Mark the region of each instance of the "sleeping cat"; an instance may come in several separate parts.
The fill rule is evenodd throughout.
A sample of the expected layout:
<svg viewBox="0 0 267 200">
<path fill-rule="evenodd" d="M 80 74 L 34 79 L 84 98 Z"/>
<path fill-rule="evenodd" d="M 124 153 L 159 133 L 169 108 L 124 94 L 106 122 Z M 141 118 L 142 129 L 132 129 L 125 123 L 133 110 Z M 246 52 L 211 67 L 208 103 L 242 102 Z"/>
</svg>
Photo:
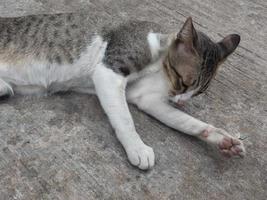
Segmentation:
<svg viewBox="0 0 267 200">
<path fill-rule="evenodd" d="M 194 118 L 174 107 L 173 104 L 179 104 L 206 90 L 221 63 L 235 50 L 241 38 L 235 34 L 229 35 L 217 43 L 212 42 L 205 34 L 196 30 L 189 16 L 179 32 L 170 34 L 166 34 L 160 26 L 154 23 L 138 21 L 130 21 L 115 25 L 107 24 L 101 27 L 104 23 L 96 17 L 83 13 L 78 14 L 68 13 L 67 14 L 37 15 L 14 18 L 0 18 L 0 96 L 19 94 L 25 95 L 34 94 L 49 94 L 61 91 L 73 91 L 91 94 L 96 94 L 115 131 L 117 137 L 124 148 L 131 164 L 145 170 L 154 166 L 155 160 L 153 149 L 144 143 L 136 131 L 132 117 L 129 111 L 127 102 L 134 104 L 141 110 L 154 117 L 168 126 L 217 146 L 222 153 L 229 157 L 235 155 L 244 156 L 245 150 L 242 141 L 232 136 L 225 131 Z"/>
</svg>

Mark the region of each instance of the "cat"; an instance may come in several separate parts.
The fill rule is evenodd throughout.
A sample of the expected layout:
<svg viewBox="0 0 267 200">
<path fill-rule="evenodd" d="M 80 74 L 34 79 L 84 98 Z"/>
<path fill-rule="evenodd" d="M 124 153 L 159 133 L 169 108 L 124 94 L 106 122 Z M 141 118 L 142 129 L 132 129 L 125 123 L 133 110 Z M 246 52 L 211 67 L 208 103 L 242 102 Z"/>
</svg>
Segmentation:
<svg viewBox="0 0 267 200">
<path fill-rule="evenodd" d="M 115 132 L 118 139 L 124 148 L 131 164 L 143 170 L 151 169 L 155 163 L 155 156 L 152 148 L 145 144 L 136 131 L 127 103 L 134 104 L 140 109 L 168 126 L 214 145 L 226 156 L 230 157 L 235 155 L 243 157 L 245 153 L 245 149 L 241 140 L 220 129 L 192 117 L 173 106 L 179 104 L 205 91 L 215 75 L 219 65 L 235 50 L 240 41 L 240 36 L 236 34 L 229 35 L 219 42 L 215 43 L 203 33 L 195 29 L 190 16 L 177 33 L 168 33 L 158 24 L 145 21 L 128 21 L 114 24 L 105 23 L 95 16 L 84 13 L 64 13 L 62 14 L 40 15 L 33 15 L 14 18 L 0 18 L 0 96 L 12 96 L 16 94 L 26 95 L 39 94 L 51 94 L 62 91 L 73 91 L 91 94 L 96 94 Z"/>
</svg>

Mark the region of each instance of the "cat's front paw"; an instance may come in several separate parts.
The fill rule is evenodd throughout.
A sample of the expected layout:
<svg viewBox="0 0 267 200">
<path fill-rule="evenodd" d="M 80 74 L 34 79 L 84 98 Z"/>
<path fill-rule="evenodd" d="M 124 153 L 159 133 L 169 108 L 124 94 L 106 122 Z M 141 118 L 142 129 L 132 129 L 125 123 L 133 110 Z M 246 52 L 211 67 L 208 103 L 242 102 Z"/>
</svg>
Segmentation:
<svg viewBox="0 0 267 200">
<path fill-rule="evenodd" d="M 142 143 L 143 144 L 133 145 L 127 149 L 126 147 L 126 151 L 128 158 L 132 165 L 136 166 L 141 169 L 144 170 L 145 170 L 149 169 L 153 167 L 155 162 L 155 157 L 154 152 L 152 148 Z"/>
<path fill-rule="evenodd" d="M 245 148 L 243 142 L 239 139 L 227 133 L 225 130 L 217 128 L 212 127 L 207 129 L 201 134 L 202 138 L 202 139 L 206 140 L 206 141 L 216 145 L 219 149 L 222 154 L 227 157 L 237 156 L 244 157 L 245 155 Z"/>
</svg>

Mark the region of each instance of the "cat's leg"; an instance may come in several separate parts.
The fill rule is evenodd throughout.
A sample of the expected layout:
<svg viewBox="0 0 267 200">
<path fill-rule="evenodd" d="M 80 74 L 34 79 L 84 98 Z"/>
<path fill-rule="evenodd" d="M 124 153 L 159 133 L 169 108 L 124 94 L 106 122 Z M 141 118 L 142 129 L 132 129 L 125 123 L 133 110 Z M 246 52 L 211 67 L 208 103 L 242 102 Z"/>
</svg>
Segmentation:
<svg viewBox="0 0 267 200">
<path fill-rule="evenodd" d="M 2 97 L 6 97 L 13 96 L 14 94 L 12 87 L 6 82 L 0 78 L 0 98 Z"/>
<path fill-rule="evenodd" d="M 235 137 L 230 135 L 225 131 L 203 122 L 177 109 L 173 107 L 160 96 L 156 94 L 141 95 L 138 99 L 130 100 L 135 104 L 142 110 L 154 117 L 168 126 L 180 131 L 197 137 L 200 139 L 212 144 L 216 145 L 219 149 L 225 156 L 229 156 L 238 155 L 242 157 L 245 155 L 245 149 L 242 141 Z"/>
<path fill-rule="evenodd" d="M 103 64 L 99 64 L 96 68 L 93 77 L 96 92 L 101 104 L 107 115 L 115 131 L 117 137 L 123 146 L 127 154 L 128 158 L 132 164 L 144 170 L 150 168 L 154 165 L 154 153 L 152 148 L 143 143 L 140 137 L 136 131 L 133 120 L 129 111 L 125 96 L 126 80 L 125 78 L 115 73 L 110 69 L 106 68 Z"/>
</svg>

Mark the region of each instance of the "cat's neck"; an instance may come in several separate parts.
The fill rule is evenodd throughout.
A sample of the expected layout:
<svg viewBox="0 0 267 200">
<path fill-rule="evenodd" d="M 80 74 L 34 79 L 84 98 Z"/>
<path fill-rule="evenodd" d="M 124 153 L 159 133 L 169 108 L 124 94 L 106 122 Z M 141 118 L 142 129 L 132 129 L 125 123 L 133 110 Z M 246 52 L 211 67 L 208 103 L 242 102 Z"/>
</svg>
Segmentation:
<svg viewBox="0 0 267 200">
<path fill-rule="evenodd" d="M 142 96 L 147 95 L 151 95 L 151 94 L 159 96 L 164 97 L 164 99 L 168 99 L 169 83 L 165 74 L 162 68 L 159 68 L 159 70 L 146 74 L 138 79 L 138 81 L 134 81 L 130 83 L 127 87 L 128 91 L 127 94 L 127 98 L 130 102 L 134 103 L 139 98 Z"/>
</svg>

